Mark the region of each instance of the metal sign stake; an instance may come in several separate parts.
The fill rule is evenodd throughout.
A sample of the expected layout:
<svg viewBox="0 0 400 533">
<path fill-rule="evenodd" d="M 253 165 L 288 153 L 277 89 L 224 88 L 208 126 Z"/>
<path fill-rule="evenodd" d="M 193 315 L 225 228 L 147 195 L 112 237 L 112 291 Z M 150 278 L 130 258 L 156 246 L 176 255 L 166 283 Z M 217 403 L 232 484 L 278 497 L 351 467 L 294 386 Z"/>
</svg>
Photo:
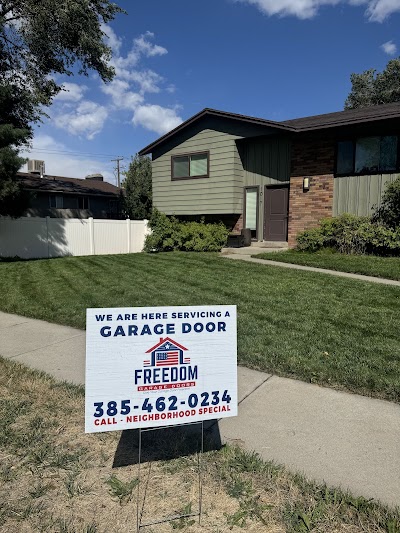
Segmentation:
<svg viewBox="0 0 400 533">
<path fill-rule="evenodd" d="M 192 513 L 176 515 L 171 516 L 142 524 L 141 522 L 144 505 L 144 501 L 140 512 L 140 496 L 141 474 L 142 437 L 142 432 L 146 432 L 155 431 L 167 428 L 171 426 L 163 426 L 143 429 L 139 428 L 138 443 L 138 468 L 137 503 L 137 533 L 140 533 L 140 529 L 153 525 L 164 523 L 183 518 L 198 517 L 199 521 L 199 525 L 201 523 L 202 509 L 203 484 L 202 465 L 204 449 L 204 421 L 191 423 L 180 424 L 173 427 L 178 427 L 201 424 L 201 444 L 200 451 L 198 455 L 199 492 L 199 511 L 196 513 Z"/>
</svg>

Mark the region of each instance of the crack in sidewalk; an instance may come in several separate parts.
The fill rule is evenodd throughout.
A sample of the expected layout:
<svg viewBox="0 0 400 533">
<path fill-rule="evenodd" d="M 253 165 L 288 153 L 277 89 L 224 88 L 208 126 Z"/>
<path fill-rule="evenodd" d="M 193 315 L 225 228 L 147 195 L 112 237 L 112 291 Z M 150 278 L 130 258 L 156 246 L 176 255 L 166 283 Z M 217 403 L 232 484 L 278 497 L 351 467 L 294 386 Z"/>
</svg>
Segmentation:
<svg viewBox="0 0 400 533">
<path fill-rule="evenodd" d="M 258 385 L 251 391 L 238 402 L 238 406 L 240 405 L 256 391 L 263 385 L 269 381 L 270 379 L 274 377 L 274 375 L 269 375 L 267 378 Z"/>
</svg>

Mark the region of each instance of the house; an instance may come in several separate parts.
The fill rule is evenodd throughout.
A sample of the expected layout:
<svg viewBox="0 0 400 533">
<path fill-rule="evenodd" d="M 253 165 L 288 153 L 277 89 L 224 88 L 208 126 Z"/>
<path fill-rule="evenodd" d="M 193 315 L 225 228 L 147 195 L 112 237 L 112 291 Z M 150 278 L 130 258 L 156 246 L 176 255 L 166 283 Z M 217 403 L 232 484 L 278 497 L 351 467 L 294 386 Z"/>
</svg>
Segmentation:
<svg viewBox="0 0 400 533">
<path fill-rule="evenodd" d="M 210 109 L 203 110 L 140 151 L 140 155 L 152 154 L 153 182 L 153 205 L 164 213 L 188 220 L 203 217 L 208 221 L 222 221 L 233 231 L 239 232 L 243 228 L 250 228 L 254 241 L 288 241 L 289 246 L 294 246 L 297 233 L 317 225 L 320 218 L 338 215 L 345 212 L 360 215 L 370 215 L 374 205 L 379 205 L 386 184 L 394 180 L 400 173 L 399 143 L 400 125 L 400 104 L 394 103 L 279 122 Z"/>
<path fill-rule="evenodd" d="M 144 366 L 160 367 L 189 364 L 191 359 L 184 356 L 184 352 L 188 349 L 167 337 L 168 338 L 161 338 L 158 343 L 147 351 L 151 355 L 151 359 L 144 362 Z"/>
<path fill-rule="evenodd" d="M 28 173 L 18 172 L 17 178 L 25 190 L 31 193 L 30 207 L 23 216 L 66 218 L 103 218 L 116 219 L 121 218 L 121 193 L 122 189 L 103 181 L 103 177 L 98 174 L 88 176 L 84 179 L 44 175 L 32 172 Z"/>
</svg>

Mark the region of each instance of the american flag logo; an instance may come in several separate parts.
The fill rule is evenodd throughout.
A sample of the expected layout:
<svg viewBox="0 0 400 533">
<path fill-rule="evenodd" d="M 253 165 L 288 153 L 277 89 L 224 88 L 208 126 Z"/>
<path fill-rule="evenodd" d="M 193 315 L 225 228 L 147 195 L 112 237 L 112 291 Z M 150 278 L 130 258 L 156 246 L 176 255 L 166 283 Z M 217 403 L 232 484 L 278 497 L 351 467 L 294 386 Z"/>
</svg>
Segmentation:
<svg viewBox="0 0 400 533">
<path fill-rule="evenodd" d="M 177 365 L 179 362 L 179 352 L 177 351 L 170 351 L 166 352 L 160 352 L 156 353 L 156 365 L 157 367 L 164 366 Z"/>
<path fill-rule="evenodd" d="M 168 338 L 165 339 L 160 339 L 160 342 L 155 346 L 146 352 L 151 354 L 151 359 L 145 360 L 144 362 L 144 366 L 151 366 L 160 367 L 175 366 L 181 364 L 190 364 L 190 358 L 184 356 L 184 352 L 188 349 Z"/>
</svg>

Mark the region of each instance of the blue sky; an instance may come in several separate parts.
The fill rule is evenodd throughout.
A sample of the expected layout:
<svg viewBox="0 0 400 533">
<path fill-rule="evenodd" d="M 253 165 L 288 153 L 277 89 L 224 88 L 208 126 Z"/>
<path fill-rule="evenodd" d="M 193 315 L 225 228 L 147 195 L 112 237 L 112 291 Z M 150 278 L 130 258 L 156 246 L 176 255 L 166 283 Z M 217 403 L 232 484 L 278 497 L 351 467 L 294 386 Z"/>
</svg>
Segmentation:
<svg viewBox="0 0 400 533">
<path fill-rule="evenodd" d="M 112 83 L 104 85 L 96 75 L 59 79 L 68 91 L 61 93 L 48 111 L 50 118 L 35 130 L 32 150 L 26 157 L 45 160 L 47 174 L 82 177 L 91 172 L 102 172 L 108 181 L 116 183 L 112 160 L 116 156 L 124 156 L 123 166 L 128 167 L 130 157 L 146 145 L 205 107 L 210 107 L 279 121 L 292 118 L 341 110 L 350 88 L 350 74 L 372 68 L 382 70 L 389 59 L 400 55 L 400 0 L 204 0 L 197 2 L 186 0 L 157 0 L 135 1 L 121 0 L 118 2 L 129 14 L 120 16 L 106 29 L 113 52 L 113 63 L 118 74 Z"/>
</svg>

